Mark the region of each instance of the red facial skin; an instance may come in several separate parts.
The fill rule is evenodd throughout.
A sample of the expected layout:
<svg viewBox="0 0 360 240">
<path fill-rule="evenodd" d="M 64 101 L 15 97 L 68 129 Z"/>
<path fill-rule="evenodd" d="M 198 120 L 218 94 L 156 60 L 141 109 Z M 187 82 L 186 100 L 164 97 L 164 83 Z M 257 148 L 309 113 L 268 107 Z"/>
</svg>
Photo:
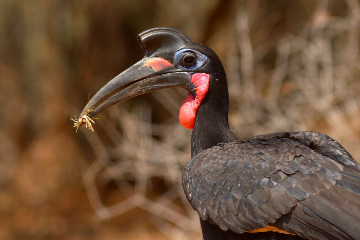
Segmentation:
<svg viewBox="0 0 360 240">
<path fill-rule="evenodd" d="M 209 74 L 203 73 L 197 73 L 192 75 L 191 81 L 196 87 L 196 98 L 189 92 L 188 96 L 187 96 L 182 104 L 181 109 L 180 107 L 179 119 L 182 126 L 188 129 L 193 129 L 194 127 L 195 122 L 196 118 L 196 113 L 209 88 L 210 76 Z"/>
<path fill-rule="evenodd" d="M 145 65 L 145 66 L 149 66 L 153 68 L 154 71 L 159 71 L 173 66 L 170 62 L 162 58 L 152 58 L 146 62 Z"/>
<path fill-rule="evenodd" d="M 179 118 L 180 122 L 182 126 L 188 129 L 193 129 L 195 123 L 196 117 L 196 113 L 209 88 L 210 75 L 205 73 L 196 73 L 191 76 L 191 81 L 196 87 L 196 97 L 194 97 L 190 91 L 188 95 L 185 99 L 180 109 Z M 150 67 L 155 71 L 160 71 L 173 66 L 170 62 L 162 58 L 150 58 L 144 65 Z"/>
</svg>

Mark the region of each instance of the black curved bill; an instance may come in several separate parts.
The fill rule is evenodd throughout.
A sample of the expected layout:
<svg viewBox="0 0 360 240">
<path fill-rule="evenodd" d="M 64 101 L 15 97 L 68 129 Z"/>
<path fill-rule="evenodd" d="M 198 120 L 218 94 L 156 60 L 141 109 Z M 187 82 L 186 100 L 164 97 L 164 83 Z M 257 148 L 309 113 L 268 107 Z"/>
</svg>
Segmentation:
<svg viewBox="0 0 360 240">
<path fill-rule="evenodd" d="M 162 58 L 154 58 L 144 57 L 144 58 L 111 80 L 97 92 L 87 104 L 83 110 L 80 116 L 86 115 L 90 117 L 93 117 L 102 111 L 116 103 L 121 102 L 130 98 L 157 90 L 166 88 L 184 86 L 190 81 L 189 74 L 173 67 L 171 63 Z"/>
</svg>

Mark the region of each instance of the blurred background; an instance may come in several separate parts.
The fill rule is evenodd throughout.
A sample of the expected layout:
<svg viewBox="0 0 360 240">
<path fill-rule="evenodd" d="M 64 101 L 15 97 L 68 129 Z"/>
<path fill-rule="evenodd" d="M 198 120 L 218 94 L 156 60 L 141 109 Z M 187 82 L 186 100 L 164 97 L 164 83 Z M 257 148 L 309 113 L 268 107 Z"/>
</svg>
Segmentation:
<svg viewBox="0 0 360 240">
<path fill-rule="evenodd" d="M 0 0 L 0 162 L 0 239 L 69 239 L 73 240 L 114 239 L 202 239 L 197 215 L 191 208 L 184 196 L 180 182 L 183 167 L 190 159 L 190 131 L 181 127 L 178 121 L 178 110 L 187 93 L 182 89 L 170 89 L 138 97 L 112 107 L 99 115 L 94 133 L 82 128 L 76 135 L 70 119 L 79 114 L 91 96 L 110 79 L 140 59 L 144 54 L 136 39 L 137 34 L 146 29 L 161 26 L 180 29 L 195 41 L 209 46 L 217 52 L 227 72 L 230 95 L 230 125 L 240 138 L 273 132 L 309 130 L 323 132 L 338 140 L 356 159 L 360 159 L 360 61 L 359 57 L 360 5 L 358 0 L 301 0 L 297 1 L 277 0 L 208 0 L 204 1 L 182 0 L 123 0 L 119 1 L 71 0 Z"/>
</svg>

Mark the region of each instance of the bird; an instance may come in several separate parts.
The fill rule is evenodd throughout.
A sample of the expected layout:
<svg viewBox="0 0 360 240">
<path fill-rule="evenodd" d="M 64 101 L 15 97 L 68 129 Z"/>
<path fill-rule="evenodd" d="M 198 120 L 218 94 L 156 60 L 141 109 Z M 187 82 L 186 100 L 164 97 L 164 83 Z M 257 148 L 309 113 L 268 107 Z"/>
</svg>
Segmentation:
<svg viewBox="0 0 360 240">
<path fill-rule="evenodd" d="M 337 141 L 322 133 L 307 131 L 274 133 L 252 137 L 248 139 L 239 139 L 230 129 L 228 120 L 229 97 L 226 73 L 218 56 L 211 48 L 193 41 L 182 32 L 171 28 L 159 27 L 146 30 L 138 35 L 138 41 L 146 53 L 142 59 L 112 79 L 99 90 L 86 105 L 80 116 L 87 120 L 113 105 L 139 95 L 166 88 L 181 87 L 189 93 L 180 107 L 179 120 L 182 126 L 192 130 L 191 141 L 191 159 L 185 166 L 182 177 L 182 184 L 185 195 L 194 210 L 198 213 L 204 240 L 222 239 L 360 239 L 360 167 L 347 150 L 342 147 Z"/>
</svg>

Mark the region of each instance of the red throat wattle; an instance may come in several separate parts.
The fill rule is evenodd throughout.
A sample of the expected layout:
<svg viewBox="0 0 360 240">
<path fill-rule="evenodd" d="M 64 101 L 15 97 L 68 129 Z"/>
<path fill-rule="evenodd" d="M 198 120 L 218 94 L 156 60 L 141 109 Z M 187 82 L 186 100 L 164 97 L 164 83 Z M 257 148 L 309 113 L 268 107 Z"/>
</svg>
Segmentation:
<svg viewBox="0 0 360 240">
<path fill-rule="evenodd" d="M 189 92 L 188 95 L 183 102 L 181 108 L 180 107 L 179 119 L 182 126 L 188 129 L 193 129 L 194 127 L 195 122 L 196 118 L 196 113 L 209 88 L 210 76 L 209 74 L 203 73 L 196 73 L 191 76 L 191 81 L 196 87 L 196 97 L 194 97 L 192 93 Z"/>
</svg>

